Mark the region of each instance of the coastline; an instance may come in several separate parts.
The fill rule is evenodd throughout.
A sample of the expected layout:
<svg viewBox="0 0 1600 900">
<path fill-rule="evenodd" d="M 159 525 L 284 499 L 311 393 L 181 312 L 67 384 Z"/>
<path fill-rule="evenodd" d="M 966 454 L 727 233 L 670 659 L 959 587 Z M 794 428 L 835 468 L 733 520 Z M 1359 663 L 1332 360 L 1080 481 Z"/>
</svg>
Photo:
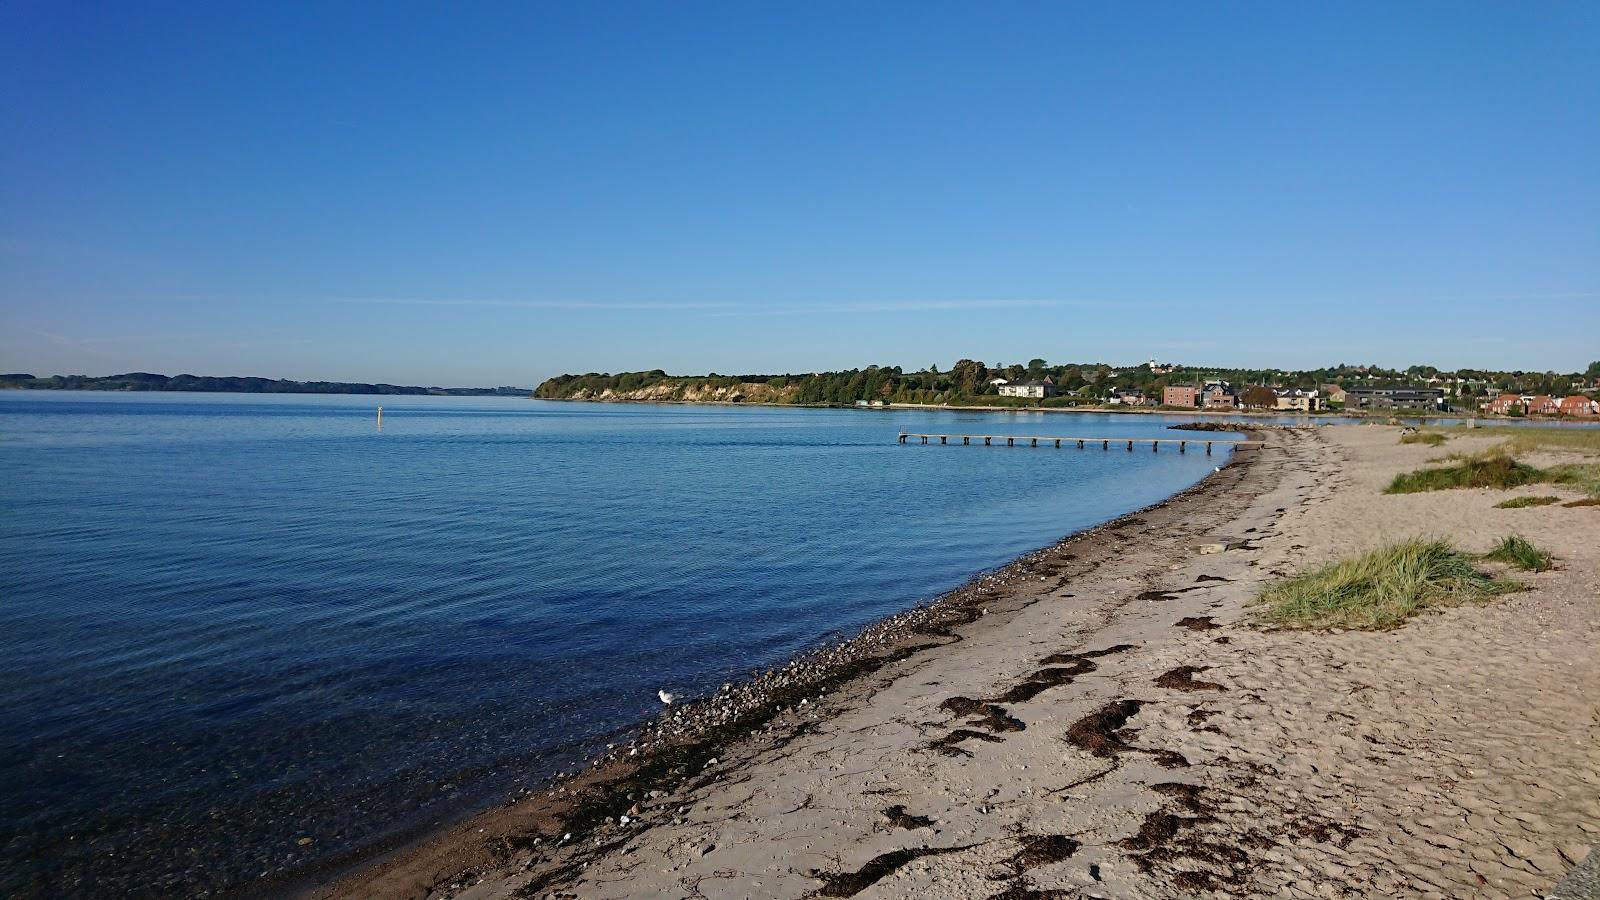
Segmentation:
<svg viewBox="0 0 1600 900">
<path fill-rule="evenodd" d="M 846 708 L 898 665 L 963 639 L 953 629 L 980 627 L 1013 613 L 1005 586 L 1019 582 L 1041 567 L 1060 566 L 1064 581 L 1118 553 L 1128 538 L 1125 530 L 1146 525 L 1145 517 L 1155 514 L 1178 519 L 1240 489 L 1260 451 L 1236 452 L 1209 477 L 1163 500 L 1070 535 L 973 577 L 963 585 L 923 605 L 875 621 L 847 640 L 819 647 L 750 679 L 726 685 L 723 693 L 674 706 L 673 714 L 642 724 L 634 741 L 596 758 L 580 772 L 558 776 L 549 786 L 461 820 L 397 839 L 358 855 L 331 860 L 310 872 L 257 886 L 250 896 L 290 895 L 315 900 L 391 897 L 424 898 L 450 896 L 447 885 L 482 878 L 482 873 L 505 865 L 512 856 L 561 843 L 553 839 L 577 829 L 592 829 L 639 805 L 629 795 L 694 787 L 702 782 L 689 767 L 716 763 L 753 732 L 773 732 L 781 744 L 806 732 L 820 711 Z M 550 881 L 581 871 L 587 859 L 551 859 Z M 1246 428 L 1282 428 L 1257 424 Z"/>
<path fill-rule="evenodd" d="M 764 676 L 770 704 L 758 718 L 723 721 L 718 741 L 672 745 L 672 719 L 655 732 L 669 741 L 663 764 L 642 772 L 617 759 L 533 797 L 478 817 L 353 872 L 310 896 L 439 898 L 814 897 L 978 898 L 1261 896 L 1507 897 L 1543 894 L 1600 841 L 1600 547 L 1592 546 L 1600 508 L 1498 509 L 1505 492 L 1482 489 L 1384 496 L 1381 486 L 1438 451 L 1399 443 L 1395 427 L 1263 428 L 1267 444 L 1179 495 L 1025 556 L 926 607 L 881 621 L 855 640 L 857 655 L 818 660 L 837 680 L 810 681 L 803 662 Z M 1395 631 L 1313 633 L 1252 628 L 1248 605 L 1264 583 L 1405 535 L 1441 535 L 1480 552 L 1514 530 L 1557 554 L 1555 570 L 1514 574 L 1526 589 L 1489 602 L 1424 615 Z M 1492 438 L 1457 436 L 1451 448 L 1471 453 Z"/>
<path fill-rule="evenodd" d="M 1238 408 L 1230 410 L 1176 407 L 1128 407 L 1124 406 L 1060 407 L 1005 405 L 966 405 L 893 403 L 880 407 L 857 407 L 853 405 L 824 403 L 806 404 L 762 401 L 692 400 L 611 398 L 533 398 L 544 402 L 561 403 L 625 405 L 751 407 L 786 409 L 835 409 L 880 412 L 903 410 L 952 412 L 1002 412 L 1027 413 L 1192 416 L 1255 419 L 1293 418 L 1306 420 L 1308 424 L 1334 424 L 1343 419 L 1355 419 L 1380 423 L 1392 419 L 1410 420 L 1459 419 L 1483 422 L 1545 422 L 1541 419 L 1485 415 L 1478 412 L 1437 411 L 1429 412 L 1395 409 L 1371 410 L 1325 410 L 1314 412 Z M 1570 422 L 1574 420 L 1550 418 L 1549 422 Z"/>
</svg>

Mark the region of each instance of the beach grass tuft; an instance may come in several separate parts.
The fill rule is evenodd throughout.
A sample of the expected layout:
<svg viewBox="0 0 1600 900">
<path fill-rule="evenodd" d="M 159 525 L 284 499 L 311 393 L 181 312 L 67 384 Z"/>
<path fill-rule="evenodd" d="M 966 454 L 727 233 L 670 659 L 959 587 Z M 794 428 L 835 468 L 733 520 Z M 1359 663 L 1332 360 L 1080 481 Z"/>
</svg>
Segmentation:
<svg viewBox="0 0 1600 900">
<path fill-rule="evenodd" d="M 1571 486 L 1587 494 L 1592 498 L 1600 497 L 1600 464 L 1588 463 L 1565 463 L 1548 468 L 1546 472 L 1551 482 Z"/>
<path fill-rule="evenodd" d="M 1511 509 L 1546 506 L 1558 503 L 1560 498 L 1548 495 L 1539 496 L 1525 496 L 1508 499 L 1496 504 L 1494 508 Z"/>
<path fill-rule="evenodd" d="M 1469 429 L 1457 426 L 1448 429 L 1451 433 L 1485 437 L 1502 437 L 1507 439 L 1501 446 L 1504 451 L 1512 454 L 1536 451 L 1560 451 L 1581 453 L 1589 455 L 1600 455 L 1600 428 L 1543 428 L 1535 426 L 1494 426 Z"/>
<path fill-rule="evenodd" d="M 1396 475 L 1384 492 L 1390 494 L 1399 494 L 1459 488 L 1510 488 L 1549 480 L 1547 473 L 1533 466 L 1520 462 L 1505 454 L 1495 454 L 1490 456 L 1465 458 L 1452 465 L 1422 469 Z"/>
<path fill-rule="evenodd" d="M 1311 629 L 1339 628 L 1362 629 L 1386 629 L 1396 627 L 1422 610 L 1478 601 L 1519 588 L 1515 583 L 1498 579 L 1476 569 L 1473 559 L 1445 540 L 1417 538 L 1398 542 L 1270 584 L 1257 597 L 1259 622 L 1290 628 Z"/>
<path fill-rule="evenodd" d="M 1430 431 L 1420 431 L 1404 433 L 1400 439 L 1400 444 L 1421 444 L 1434 447 L 1442 445 L 1446 440 L 1446 436 L 1440 432 Z"/>
<path fill-rule="evenodd" d="M 1553 556 L 1537 547 L 1519 535 L 1513 534 L 1505 538 L 1492 550 L 1482 557 L 1486 560 L 1500 562 L 1528 571 L 1538 572 L 1547 570 L 1553 566 Z"/>
</svg>

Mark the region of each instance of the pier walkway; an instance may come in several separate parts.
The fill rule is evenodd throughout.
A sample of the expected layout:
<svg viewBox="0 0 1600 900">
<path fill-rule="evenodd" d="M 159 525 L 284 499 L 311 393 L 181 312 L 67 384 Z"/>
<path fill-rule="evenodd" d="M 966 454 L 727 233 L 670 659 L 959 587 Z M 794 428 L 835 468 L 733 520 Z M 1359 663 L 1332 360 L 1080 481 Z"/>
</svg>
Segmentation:
<svg viewBox="0 0 1600 900">
<path fill-rule="evenodd" d="M 1188 444 L 1204 445 L 1206 454 L 1212 453 L 1213 444 L 1238 450 L 1259 449 L 1263 441 L 1242 439 L 1188 438 L 1115 438 L 1095 437 L 1091 438 L 1023 435 L 950 434 L 900 432 L 897 441 L 902 445 L 916 439 L 926 446 L 936 439 L 939 444 L 946 445 L 958 438 L 962 446 L 969 446 L 975 441 L 981 441 L 983 446 L 995 446 L 1003 440 L 1005 446 L 1012 447 L 1021 445 L 1031 447 L 1052 446 L 1057 449 L 1066 446 L 1082 450 L 1100 444 L 1102 450 L 1109 450 L 1111 446 L 1125 447 L 1130 452 L 1137 445 L 1148 444 L 1155 453 L 1163 443 L 1176 445 L 1178 452 L 1185 453 Z"/>
</svg>

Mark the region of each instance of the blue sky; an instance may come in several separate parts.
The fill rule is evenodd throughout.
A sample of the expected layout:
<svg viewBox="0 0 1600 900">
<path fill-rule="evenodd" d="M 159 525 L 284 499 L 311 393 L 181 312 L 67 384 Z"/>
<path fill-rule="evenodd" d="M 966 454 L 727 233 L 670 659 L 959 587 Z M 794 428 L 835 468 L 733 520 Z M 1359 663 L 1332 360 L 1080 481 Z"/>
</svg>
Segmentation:
<svg viewBox="0 0 1600 900">
<path fill-rule="evenodd" d="M 135 370 L 453 384 L 530 384 L 560 371 L 800 372 L 865 364 L 1147 359 L 1292 367 L 1347 361 L 1576 370 L 1600 354 L 1600 3 L 1213 4 L 679 3 L 619 4 L 200 3 L 92 4 L 8 0 L 0 19 L 0 371 L 105 373 Z"/>
</svg>

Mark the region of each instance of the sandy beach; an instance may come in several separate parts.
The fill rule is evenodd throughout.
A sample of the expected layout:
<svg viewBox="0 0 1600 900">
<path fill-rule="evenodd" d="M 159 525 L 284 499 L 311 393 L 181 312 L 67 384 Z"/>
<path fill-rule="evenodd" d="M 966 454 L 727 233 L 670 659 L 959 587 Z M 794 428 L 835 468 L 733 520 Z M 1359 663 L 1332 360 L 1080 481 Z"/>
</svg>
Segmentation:
<svg viewBox="0 0 1600 900">
<path fill-rule="evenodd" d="M 1252 896 L 1540 897 L 1600 839 L 1600 507 L 1493 508 L 1510 493 L 1572 493 L 1556 487 L 1382 495 L 1387 479 L 1440 454 L 1435 447 L 1399 444 L 1394 426 L 1345 425 L 1262 431 L 1268 442 L 1180 496 L 1032 554 L 933 605 L 872 627 L 859 639 L 667 718 L 595 769 L 401 850 L 312 893 L 319 897 L 1007 898 Z M 1393 631 L 1320 633 L 1262 629 L 1249 624 L 1250 602 L 1266 582 L 1402 537 L 1436 534 L 1477 552 L 1515 531 L 1557 555 L 1556 569 L 1515 575 L 1529 590 L 1420 617 Z M 1463 436 L 1448 449 L 1471 452 L 1494 441 Z"/>
</svg>

